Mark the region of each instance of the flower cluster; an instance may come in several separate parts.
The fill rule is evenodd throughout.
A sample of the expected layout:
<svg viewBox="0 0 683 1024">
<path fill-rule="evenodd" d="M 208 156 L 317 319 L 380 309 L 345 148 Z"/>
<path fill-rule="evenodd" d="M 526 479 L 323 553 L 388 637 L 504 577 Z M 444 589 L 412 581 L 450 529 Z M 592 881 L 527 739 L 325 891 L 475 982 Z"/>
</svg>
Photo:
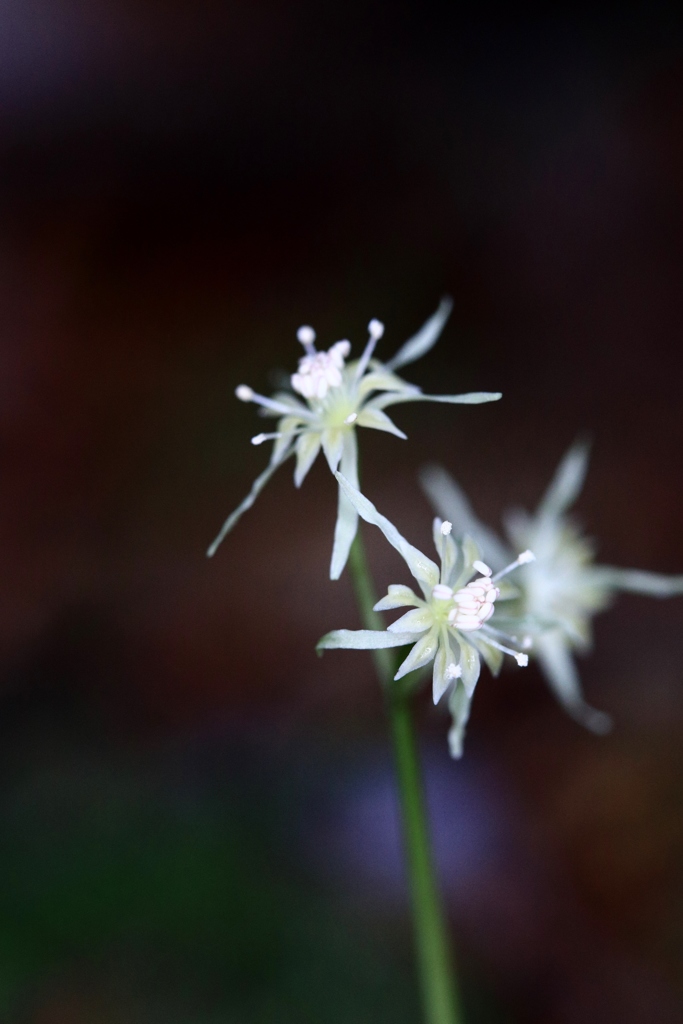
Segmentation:
<svg viewBox="0 0 683 1024">
<path fill-rule="evenodd" d="M 318 651 L 337 648 L 374 649 L 412 645 L 412 649 L 400 665 L 394 677 L 396 682 L 408 673 L 433 663 L 433 698 L 435 705 L 450 688 L 449 703 L 453 721 L 449 736 L 451 755 L 459 758 L 472 695 L 480 674 L 480 657 L 495 675 L 500 669 L 504 654 L 510 654 L 521 667 L 528 663 L 529 638 L 518 639 L 488 624 L 502 590 L 495 585 L 513 570 L 534 560 L 529 549 L 496 574 L 480 560 L 478 546 L 467 536 L 457 545 L 451 535 L 451 522 L 434 520 L 434 540 L 440 566 L 408 542 L 390 521 L 380 514 L 372 503 L 338 473 L 338 482 L 361 517 L 379 528 L 392 546 L 401 554 L 423 593 L 421 598 L 408 586 L 390 585 L 387 595 L 374 606 L 376 611 L 411 608 L 385 630 L 334 630 L 318 642 Z"/>
<path fill-rule="evenodd" d="M 454 404 L 477 404 L 500 399 L 500 392 L 478 392 L 456 395 L 427 395 L 395 373 L 428 352 L 436 342 L 451 311 L 451 301 L 445 298 L 430 320 L 385 363 L 374 356 L 385 328 L 376 318 L 368 324 L 369 339 L 359 359 L 350 361 L 351 343 L 341 339 L 324 352 L 315 349 L 316 332 L 308 325 L 296 332 L 304 351 L 287 389 L 266 398 L 243 383 L 235 391 L 240 401 L 257 403 L 262 414 L 278 420 L 276 431 L 253 436 L 253 444 L 274 441 L 268 466 L 255 481 L 248 495 L 228 518 L 207 553 L 211 556 L 244 512 L 249 509 L 276 469 L 290 456 L 295 456 L 294 484 L 299 488 L 321 450 L 338 484 L 338 509 L 330 571 L 332 580 L 341 576 L 358 528 L 359 517 L 377 527 L 402 556 L 421 593 L 395 583 L 375 606 L 377 612 L 404 609 L 403 614 L 385 629 L 333 630 L 320 640 L 317 650 L 411 648 L 395 670 L 394 681 L 432 665 L 432 697 L 437 704 L 447 693 L 452 722 L 448 740 L 452 756 L 460 757 L 472 698 L 483 660 L 494 675 L 499 672 L 507 655 L 522 667 L 534 656 L 562 704 L 577 720 L 599 733 L 611 727 L 609 717 L 585 704 L 572 653 L 589 648 L 592 616 L 607 606 L 618 589 L 662 597 L 683 593 L 683 577 L 594 565 L 594 548 L 566 514 L 581 489 L 587 466 L 587 446 L 578 442 L 567 452 L 535 515 L 517 513 L 507 518 L 508 544 L 478 520 L 462 490 L 444 470 L 433 467 L 423 472 L 422 484 L 440 516 L 432 526 L 439 564 L 409 543 L 360 491 L 358 476 L 357 427 L 367 427 L 406 438 L 384 410 L 403 402 L 426 401 Z"/>
<path fill-rule="evenodd" d="M 478 520 L 461 488 L 445 470 L 433 466 L 422 472 L 422 484 L 436 511 L 452 520 L 456 534 L 474 537 L 484 556 L 494 567 L 506 564 L 513 550 L 527 545 L 533 548 L 535 560 L 523 568 L 516 580 L 520 595 L 509 607 L 516 621 L 522 622 L 532 641 L 532 652 L 553 691 L 569 713 L 584 725 L 596 732 L 608 732 L 611 722 L 607 715 L 590 707 L 584 700 L 573 653 L 589 650 L 591 643 L 591 618 L 610 605 L 617 590 L 625 590 L 657 597 L 666 597 L 683 593 L 683 577 L 594 564 L 594 546 L 566 514 L 581 490 L 588 465 L 588 446 L 578 441 L 566 453 L 535 513 L 531 515 L 518 511 L 507 515 L 505 522 L 510 544 L 506 544 Z"/>
<path fill-rule="evenodd" d="M 501 393 L 479 392 L 455 395 L 425 395 L 419 387 L 403 380 L 394 372 L 426 354 L 436 342 L 451 311 L 452 301 L 444 298 L 436 311 L 413 337 L 409 339 L 389 361 L 383 363 L 374 358 L 375 347 L 385 331 L 383 324 L 374 318 L 368 325 L 369 339 L 359 360 L 346 362 L 352 349 L 349 340 L 338 341 L 326 353 L 315 350 L 315 331 L 309 326 L 300 327 L 296 335 L 306 351 L 290 380 L 292 391 L 280 391 L 270 398 L 256 393 L 248 385 L 237 386 L 236 395 L 241 401 L 257 403 L 263 415 L 280 419 L 275 432 L 257 434 L 251 441 L 257 445 L 269 440 L 274 442 L 269 464 L 255 481 L 248 495 L 227 519 L 208 551 L 210 558 L 244 512 L 249 509 L 276 469 L 291 455 L 297 456 L 293 482 L 300 487 L 321 450 L 332 472 L 340 470 L 354 486 L 358 486 L 357 427 L 366 427 L 386 432 L 404 440 L 407 436 L 396 426 L 384 410 L 396 404 L 421 401 L 455 404 L 476 404 L 498 400 Z M 340 488 L 330 576 L 337 580 L 344 568 L 358 525 L 358 513 Z"/>
</svg>

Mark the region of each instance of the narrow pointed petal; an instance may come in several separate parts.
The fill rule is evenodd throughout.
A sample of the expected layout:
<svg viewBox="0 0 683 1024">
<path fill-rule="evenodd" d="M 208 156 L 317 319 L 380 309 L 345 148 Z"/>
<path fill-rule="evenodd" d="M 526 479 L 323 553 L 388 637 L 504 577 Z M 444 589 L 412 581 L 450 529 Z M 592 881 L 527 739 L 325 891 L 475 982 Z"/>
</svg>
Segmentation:
<svg viewBox="0 0 683 1024">
<path fill-rule="evenodd" d="M 451 297 L 444 297 L 435 312 L 423 325 L 398 351 L 386 365 L 388 369 L 394 370 L 411 363 L 425 355 L 436 343 L 451 312 L 453 304 Z"/>
<path fill-rule="evenodd" d="M 480 550 L 482 559 L 490 565 L 495 572 L 509 564 L 514 556 L 497 535 L 479 520 L 464 492 L 451 475 L 439 466 L 433 465 L 424 468 L 420 474 L 420 482 L 423 490 L 440 516 L 450 521 L 453 525 L 453 532 L 457 538 L 467 533 L 474 539 Z"/>
<path fill-rule="evenodd" d="M 337 649 L 350 649 L 367 650 L 389 648 L 404 646 L 415 643 L 415 635 L 411 633 L 402 634 L 379 630 L 348 630 L 342 629 L 332 631 L 321 638 L 316 645 L 316 649 L 319 653 L 324 650 Z"/>
<path fill-rule="evenodd" d="M 462 634 L 459 634 L 458 641 L 460 648 L 460 666 L 462 670 L 461 682 L 469 698 L 471 698 L 480 674 L 480 659 L 478 651 L 469 643 L 462 638 Z"/>
<path fill-rule="evenodd" d="M 427 664 L 434 658 L 438 648 L 438 633 L 434 630 L 430 630 L 425 636 L 419 639 L 399 668 L 394 677 L 396 681 L 410 672 L 415 670 Z M 415 638 L 413 634 L 393 634 L 391 635 L 402 636 L 410 635 L 413 642 Z"/>
<path fill-rule="evenodd" d="M 429 629 L 432 625 L 434 620 L 432 612 L 428 607 L 413 609 L 407 612 L 389 626 L 388 629 L 393 632 L 404 632 L 419 633 Z"/>
<path fill-rule="evenodd" d="M 511 542 L 515 551 L 523 550 L 530 546 L 532 539 L 536 547 L 539 537 L 539 531 L 537 523 L 526 511 L 520 508 L 513 508 L 507 510 L 503 515 L 503 520 L 505 531 Z M 547 543 L 547 532 L 543 531 L 542 541 Z M 504 568 L 505 562 L 500 568 Z"/>
<path fill-rule="evenodd" d="M 300 421 L 306 423 L 311 420 L 312 414 L 310 409 L 290 392 L 283 391 L 279 391 L 272 396 L 275 401 L 291 410 L 291 414 L 298 417 Z"/>
<path fill-rule="evenodd" d="M 475 571 L 473 567 L 474 562 L 480 559 L 481 554 L 477 545 L 470 535 L 465 534 L 462 538 L 460 545 L 462 556 L 458 561 L 453 573 L 454 577 L 454 581 L 451 585 L 456 590 L 463 586 L 475 575 Z"/>
<path fill-rule="evenodd" d="M 402 439 L 407 439 L 407 435 L 397 427 L 389 417 L 379 409 L 373 408 L 367 408 L 360 411 L 357 416 L 356 425 L 376 429 L 390 433 Z"/>
<path fill-rule="evenodd" d="M 573 444 L 561 461 L 537 511 L 539 517 L 555 517 L 562 514 L 574 503 L 582 488 L 588 466 L 589 452 L 589 445 L 584 441 L 578 441 Z"/>
<path fill-rule="evenodd" d="M 439 580 L 439 570 L 436 564 L 420 551 L 405 540 L 393 524 L 378 512 L 375 506 L 340 473 L 335 474 L 341 487 L 358 512 L 364 520 L 379 527 L 391 545 L 402 555 L 410 571 L 420 584 L 426 597 L 430 595 L 432 589 Z"/>
<path fill-rule="evenodd" d="M 330 578 L 334 580 L 339 579 L 348 559 L 349 552 L 358 528 L 358 512 L 343 489 L 339 486 L 338 493 L 338 511 L 335 530 L 330 570 Z M 341 461 L 341 466 L 348 479 L 352 481 L 357 488 L 358 481 L 358 457 L 357 442 L 355 430 L 351 430 L 344 433 Z"/>
<path fill-rule="evenodd" d="M 331 471 L 334 473 L 338 470 L 343 451 L 345 436 L 350 436 L 354 432 L 344 431 L 337 429 L 329 429 L 322 432 L 321 438 L 323 450 Z"/>
<path fill-rule="evenodd" d="M 604 734 L 610 731 L 612 722 L 609 716 L 589 706 L 584 700 L 575 663 L 565 640 L 560 631 L 551 631 L 535 637 L 534 652 L 547 681 L 562 705 L 580 724 L 599 734 Z"/>
<path fill-rule="evenodd" d="M 277 459 L 274 457 L 276 452 L 275 448 L 268 466 L 255 480 L 249 493 L 225 521 L 218 535 L 207 550 L 207 558 L 213 556 L 223 540 L 240 518 L 254 503 L 259 494 L 273 474 L 292 452 L 292 439 L 290 436 L 288 445 L 277 450 Z"/>
<path fill-rule="evenodd" d="M 418 598 L 412 590 L 412 589 L 404 585 L 389 585 L 387 595 L 378 601 L 375 605 L 373 610 L 377 611 L 392 610 L 399 607 L 406 606 L 419 606 L 423 604 L 422 599 Z"/>
<path fill-rule="evenodd" d="M 319 433 L 306 432 L 299 436 L 296 443 L 296 458 L 297 460 L 294 479 L 296 487 L 300 487 L 308 472 L 317 457 L 321 447 L 321 437 Z"/>
<path fill-rule="evenodd" d="M 422 401 L 452 404 L 481 404 L 498 400 L 503 397 L 501 392 L 474 392 L 455 395 L 428 395 L 421 392 L 417 393 L 412 392 L 403 394 L 388 392 L 371 399 L 366 408 L 370 407 L 379 409 L 383 409 L 396 404 L 407 402 Z"/>
<path fill-rule="evenodd" d="M 456 660 L 452 652 L 447 629 L 441 629 L 439 640 L 439 648 L 434 661 L 433 674 L 433 688 L 432 692 L 433 702 L 436 706 L 448 687 L 455 682 L 448 674 L 449 665 Z"/>
<path fill-rule="evenodd" d="M 683 594 L 683 575 L 669 575 L 638 570 L 623 569 L 605 566 L 598 566 L 590 573 L 597 584 L 608 587 L 661 598 Z"/>
<path fill-rule="evenodd" d="M 449 707 L 452 717 L 452 725 L 448 735 L 450 755 L 454 758 L 462 757 L 465 730 L 469 717 L 471 700 L 462 684 L 453 687 L 449 699 Z"/>
<path fill-rule="evenodd" d="M 471 643 L 475 646 L 486 663 L 489 670 L 493 676 L 498 676 L 503 665 L 504 657 L 503 652 L 487 643 L 483 637 L 478 637 L 476 632 L 471 634 Z"/>
<path fill-rule="evenodd" d="M 364 375 L 358 385 L 357 392 L 359 399 L 363 399 L 374 391 L 413 392 L 419 392 L 419 388 L 405 381 L 381 367 L 377 369 L 372 369 Z"/>
</svg>

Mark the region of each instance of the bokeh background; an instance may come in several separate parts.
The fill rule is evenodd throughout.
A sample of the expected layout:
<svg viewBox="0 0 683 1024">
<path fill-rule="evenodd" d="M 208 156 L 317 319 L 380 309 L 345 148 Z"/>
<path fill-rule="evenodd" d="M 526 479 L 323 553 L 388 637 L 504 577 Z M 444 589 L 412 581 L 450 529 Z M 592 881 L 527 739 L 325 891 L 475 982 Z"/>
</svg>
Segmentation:
<svg viewBox="0 0 683 1024">
<path fill-rule="evenodd" d="M 369 658 L 341 651 L 317 660 L 313 643 L 329 628 L 358 625 L 348 582 L 326 579 L 336 501 L 329 472 L 318 464 L 299 493 L 283 468 L 211 563 L 204 549 L 268 457 L 248 442 L 261 423 L 232 393 L 241 381 L 263 391 L 301 355 L 294 330 L 311 322 L 325 345 L 346 336 L 359 346 L 372 315 L 387 322 L 381 352 L 389 356 L 449 292 L 455 311 L 438 347 L 405 375 L 430 391 L 503 390 L 503 402 L 479 408 L 406 406 L 395 413 L 410 442 L 367 431 L 361 438 L 368 495 L 419 545 L 429 544 L 430 511 L 415 482 L 420 464 L 437 459 L 458 475 L 482 516 L 495 524 L 510 505 L 534 506 L 562 454 L 579 432 L 593 436 L 592 468 L 577 510 L 607 563 L 683 573 L 683 425 L 681 414 L 683 287 L 683 32 L 665 4 L 505 18 L 482 6 L 295 0 L 5 0 L 0 7 L 0 1017 L 13 1024 L 370 1024 L 414 1022 L 419 1016 L 386 725 Z M 683 1021 L 683 601 L 624 597 L 597 621 L 595 653 L 581 664 L 588 699 L 615 716 L 616 730 L 605 740 L 586 734 L 559 710 L 535 669 L 480 680 L 462 763 L 446 755 L 447 716 L 423 695 L 418 712 L 441 878 L 457 943 L 469 1024 L 599 1024 Z M 365 531 L 379 587 L 397 579 L 402 566 L 380 537 Z"/>
</svg>

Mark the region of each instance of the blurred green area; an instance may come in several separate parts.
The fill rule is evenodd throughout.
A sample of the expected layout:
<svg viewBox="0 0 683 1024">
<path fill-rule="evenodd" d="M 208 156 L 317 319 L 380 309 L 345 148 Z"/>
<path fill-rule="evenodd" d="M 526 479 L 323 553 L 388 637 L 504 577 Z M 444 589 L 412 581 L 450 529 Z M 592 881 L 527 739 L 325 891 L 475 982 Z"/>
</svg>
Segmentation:
<svg viewBox="0 0 683 1024">
<path fill-rule="evenodd" d="M 0 1011 L 3 1021 L 163 1022 L 170 1024 L 301 1022 L 408 1022 L 416 1019 L 417 1007 L 411 964 L 408 920 L 378 919 L 307 877 L 280 847 L 263 797 L 223 784 L 218 792 L 182 793 L 165 781 L 163 771 L 112 756 L 83 755 L 65 747 L 51 758 L 27 759 L 6 783 L 0 802 Z"/>
</svg>

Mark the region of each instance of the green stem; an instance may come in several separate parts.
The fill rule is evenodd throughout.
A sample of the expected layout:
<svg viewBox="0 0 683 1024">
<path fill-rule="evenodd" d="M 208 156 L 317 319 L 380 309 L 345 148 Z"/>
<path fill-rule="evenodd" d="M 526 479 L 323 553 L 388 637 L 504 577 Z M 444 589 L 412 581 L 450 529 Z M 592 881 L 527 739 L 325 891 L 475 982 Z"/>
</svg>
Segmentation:
<svg viewBox="0 0 683 1024">
<path fill-rule="evenodd" d="M 421 770 L 409 695 L 406 690 L 393 682 L 396 664 L 395 657 L 390 649 L 373 650 L 377 672 L 387 697 L 397 772 L 404 841 L 408 868 L 425 1024 L 462 1024 L 462 1020 L 445 917 L 437 886 L 429 834 Z M 356 597 L 364 626 L 371 629 L 384 629 L 385 625 L 378 612 L 373 609 L 376 599 L 373 583 L 359 531 L 352 545 L 349 562 Z"/>
</svg>

